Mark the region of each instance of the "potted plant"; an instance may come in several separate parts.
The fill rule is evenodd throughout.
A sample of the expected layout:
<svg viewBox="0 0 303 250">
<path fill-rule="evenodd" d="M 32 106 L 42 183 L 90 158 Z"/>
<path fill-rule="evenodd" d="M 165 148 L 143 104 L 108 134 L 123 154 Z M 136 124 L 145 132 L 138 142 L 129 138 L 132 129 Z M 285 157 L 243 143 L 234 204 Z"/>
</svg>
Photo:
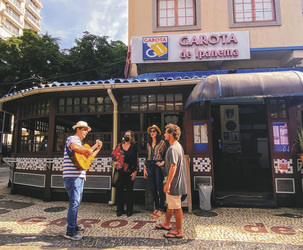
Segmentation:
<svg viewBox="0 0 303 250">
<path fill-rule="evenodd" d="M 303 164 L 303 128 L 299 129 L 298 129 L 297 133 L 297 137 L 294 141 L 294 143 L 292 147 L 297 146 L 299 150 L 298 157 L 300 157 Z"/>
</svg>

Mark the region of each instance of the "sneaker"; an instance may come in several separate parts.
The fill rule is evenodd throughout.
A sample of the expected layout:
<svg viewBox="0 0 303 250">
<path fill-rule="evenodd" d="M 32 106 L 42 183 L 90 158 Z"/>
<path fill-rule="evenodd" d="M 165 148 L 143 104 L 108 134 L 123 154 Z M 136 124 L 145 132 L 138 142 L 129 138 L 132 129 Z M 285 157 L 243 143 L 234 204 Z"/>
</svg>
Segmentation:
<svg viewBox="0 0 303 250">
<path fill-rule="evenodd" d="M 65 238 L 73 240 L 81 240 L 83 236 L 80 234 L 76 232 L 77 233 L 66 233 L 64 236 Z"/>
<path fill-rule="evenodd" d="M 86 228 L 84 227 L 78 226 L 77 225 L 75 229 L 77 232 L 82 231 L 82 232 L 85 231 Z"/>
</svg>

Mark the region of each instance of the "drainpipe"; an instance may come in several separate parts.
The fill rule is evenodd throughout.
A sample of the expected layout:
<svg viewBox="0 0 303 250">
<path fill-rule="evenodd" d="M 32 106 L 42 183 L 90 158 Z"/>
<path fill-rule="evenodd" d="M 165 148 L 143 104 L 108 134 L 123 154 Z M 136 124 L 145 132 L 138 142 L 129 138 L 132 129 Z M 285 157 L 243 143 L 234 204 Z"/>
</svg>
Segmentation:
<svg viewBox="0 0 303 250">
<path fill-rule="evenodd" d="M 112 101 L 114 106 L 113 115 L 113 147 L 114 149 L 117 145 L 118 135 L 118 104 L 113 94 L 111 89 L 107 89 L 107 92 Z M 116 192 L 116 188 L 112 187 L 111 192 L 111 201 L 107 204 L 111 205 L 114 205 L 115 203 Z M 114 173 L 114 169 L 112 169 L 112 174 Z"/>
</svg>

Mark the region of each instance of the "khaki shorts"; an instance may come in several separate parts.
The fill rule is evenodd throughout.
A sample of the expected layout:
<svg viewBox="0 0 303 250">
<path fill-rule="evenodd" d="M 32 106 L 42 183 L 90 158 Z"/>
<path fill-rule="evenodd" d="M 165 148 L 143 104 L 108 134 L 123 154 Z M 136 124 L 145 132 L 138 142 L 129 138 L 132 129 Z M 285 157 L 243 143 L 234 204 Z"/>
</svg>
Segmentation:
<svg viewBox="0 0 303 250">
<path fill-rule="evenodd" d="M 166 199 L 167 205 L 169 209 L 180 209 L 181 207 L 181 195 L 176 195 L 178 196 L 174 195 L 166 194 Z"/>
</svg>

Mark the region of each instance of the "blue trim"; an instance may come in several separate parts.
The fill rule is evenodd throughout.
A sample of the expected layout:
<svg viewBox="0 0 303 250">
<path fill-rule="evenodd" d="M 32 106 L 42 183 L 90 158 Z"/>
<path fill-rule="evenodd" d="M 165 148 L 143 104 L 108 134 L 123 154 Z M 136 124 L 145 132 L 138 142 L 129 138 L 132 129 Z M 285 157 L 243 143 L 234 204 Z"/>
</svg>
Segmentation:
<svg viewBox="0 0 303 250">
<path fill-rule="evenodd" d="M 272 47 L 256 48 L 250 48 L 251 53 L 252 52 L 269 51 L 276 51 L 293 50 L 303 50 L 303 46 L 289 46 L 287 47 Z"/>
</svg>

